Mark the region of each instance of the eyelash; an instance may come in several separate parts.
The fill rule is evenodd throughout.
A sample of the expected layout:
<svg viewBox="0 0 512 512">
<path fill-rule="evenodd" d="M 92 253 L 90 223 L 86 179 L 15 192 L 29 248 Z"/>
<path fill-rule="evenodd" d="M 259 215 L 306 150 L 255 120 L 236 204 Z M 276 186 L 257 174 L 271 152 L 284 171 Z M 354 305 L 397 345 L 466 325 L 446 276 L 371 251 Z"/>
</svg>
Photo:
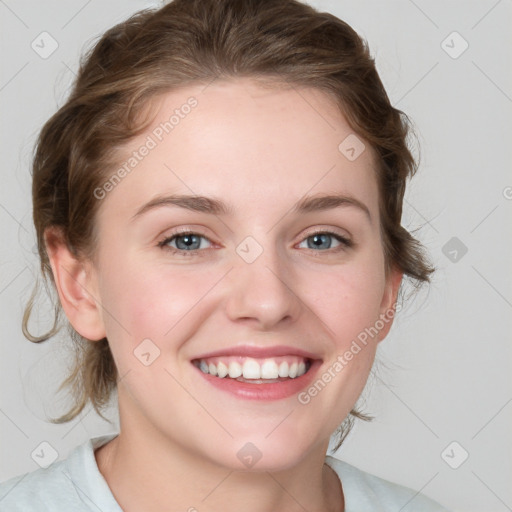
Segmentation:
<svg viewBox="0 0 512 512">
<path fill-rule="evenodd" d="M 213 243 L 209 238 L 197 232 L 184 230 L 176 232 L 166 237 L 157 244 L 160 248 L 173 254 L 178 254 L 185 257 L 200 256 L 204 256 L 205 249 L 196 249 L 188 251 L 171 247 L 167 245 L 176 238 L 189 235 L 194 235 L 207 240 L 211 243 Z M 308 234 L 300 243 L 316 235 L 329 235 L 338 241 L 341 245 L 333 249 L 322 250 L 318 251 L 308 248 L 309 251 L 329 254 L 336 253 L 341 250 L 353 247 L 353 242 L 347 238 L 333 232 L 320 230 Z"/>
</svg>

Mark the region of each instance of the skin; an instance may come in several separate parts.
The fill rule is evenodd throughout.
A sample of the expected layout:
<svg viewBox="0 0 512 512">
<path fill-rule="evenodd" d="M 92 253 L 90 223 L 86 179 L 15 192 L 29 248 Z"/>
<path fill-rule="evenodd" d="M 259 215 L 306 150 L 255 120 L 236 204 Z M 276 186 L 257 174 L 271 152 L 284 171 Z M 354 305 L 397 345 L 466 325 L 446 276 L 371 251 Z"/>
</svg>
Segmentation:
<svg viewBox="0 0 512 512">
<path fill-rule="evenodd" d="M 293 397 L 265 402 L 240 399 L 208 385 L 189 361 L 199 354 L 244 344 L 263 346 L 285 345 L 313 352 L 322 360 L 319 378 L 360 334 L 394 306 L 402 274 L 395 270 L 386 275 L 382 245 L 374 155 L 369 145 L 355 161 L 349 161 L 337 148 L 353 132 L 328 95 L 311 88 L 264 87 L 253 79 L 246 78 L 191 86 L 164 95 L 153 103 L 157 115 L 149 129 L 122 149 L 116 159 L 122 163 L 154 130 L 193 95 L 199 103 L 102 201 L 97 220 L 99 242 L 94 261 L 76 261 L 53 230 L 47 231 L 47 245 L 61 302 L 73 327 L 83 336 L 93 341 L 107 336 L 119 373 L 120 436 L 95 452 L 98 466 L 124 511 L 188 510 L 192 506 L 201 511 L 259 510 L 343 510 L 343 493 L 338 477 L 323 463 L 331 434 L 348 414 L 366 383 L 378 343 L 388 334 L 391 321 L 305 406 Z M 232 207 L 232 215 L 213 215 L 172 206 L 156 208 L 131 221 L 136 211 L 156 195 L 195 194 L 220 199 Z M 369 213 L 350 205 L 300 215 L 291 209 L 302 197 L 335 192 L 354 198 L 365 205 Z M 182 226 L 205 237 L 195 255 L 172 254 L 157 244 Z M 250 264 L 240 257 L 235 248 L 250 235 L 264 251 Z M 133 353 L 143 339 L 150 339 L 161 354 L 147 367 Z M 330 237 L 321 249 L 308 244 L 314 231 L 335 233 L 353 241 L 353 247 L 346 247 Z M 261 459 L 250 470 L 236 457 L 239 450 L 249 441 L 261 452 Z"/>
</svg>

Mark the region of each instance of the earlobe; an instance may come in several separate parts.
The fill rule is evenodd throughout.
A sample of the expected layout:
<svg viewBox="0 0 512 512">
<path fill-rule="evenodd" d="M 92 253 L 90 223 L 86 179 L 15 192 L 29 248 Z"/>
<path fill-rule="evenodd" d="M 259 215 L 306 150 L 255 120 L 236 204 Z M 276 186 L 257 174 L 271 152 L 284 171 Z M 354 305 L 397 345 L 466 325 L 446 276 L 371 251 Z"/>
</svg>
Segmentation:
<svg viewBox="0 0 512 512">
<path fill-rule="evenodd" d="M 380 309 L 380 319 L 383 325 L 382 329 L 379 330 L 378 341 L 380 342 L 386 337 L 390 330 L 393 323 L 400 285 L 403 277 L 403 272 L 397 269 L 393 268 L 387 277 L 386 284 Z"/>
<path fill-rule="evenodd" d="M 62 307 L 69 321 L 75 330 L 84 338 L 94 341 L 102 339 L 106 336 L 99 300 L 98 291 L 95 282 L 94 274 L 87 264 L 77 258 L 69 249 L 62 233 L 58 228 L 48 228 L 45 232 L 45 242 L 56 287 Z"/>
</svg>

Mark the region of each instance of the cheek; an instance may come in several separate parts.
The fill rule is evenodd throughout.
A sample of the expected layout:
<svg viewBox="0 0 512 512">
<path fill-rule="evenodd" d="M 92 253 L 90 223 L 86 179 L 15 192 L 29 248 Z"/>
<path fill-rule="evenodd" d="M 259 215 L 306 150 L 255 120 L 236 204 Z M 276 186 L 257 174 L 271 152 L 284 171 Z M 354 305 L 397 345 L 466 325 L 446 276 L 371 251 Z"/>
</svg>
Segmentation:
<svg viewBox="0 0 512 512">
<path fill-rule="evenodd" d="M 130 264 L 126 261 L 122 264 L 117 266 L 114 272 L 107 272 L 104 279 L 101 294 L 105 312 L 104 318 L 108 337 L 111 343 L 113 351 L 133 351 L 135 347 L 145 339 L 150 339 L 159 347 L 169 346 L 173 339 L 183 335 L 183 331 L 189 324 L 188 318 L 196 317 L 198 309 L 194 309 L 215 283 L 216 277 L 211 273 L 197 272 L 181 269 L 172 269 L 140 264 Z"/>
<path fill-rule="evenodd" d="M 341 349 L 359 336 L 361 332 L 370 327 L 377 321 L 379 317 L 385 282 L 384 273 L 374 262 L 372 265 L 347 266 L 338 272 L 329 272 L 322 276 L 317 276 L 313 290 L 309 295 L 315 307 L 315 312 L 330 329 L 330 333 L 339 349 Z"/>
</svg>

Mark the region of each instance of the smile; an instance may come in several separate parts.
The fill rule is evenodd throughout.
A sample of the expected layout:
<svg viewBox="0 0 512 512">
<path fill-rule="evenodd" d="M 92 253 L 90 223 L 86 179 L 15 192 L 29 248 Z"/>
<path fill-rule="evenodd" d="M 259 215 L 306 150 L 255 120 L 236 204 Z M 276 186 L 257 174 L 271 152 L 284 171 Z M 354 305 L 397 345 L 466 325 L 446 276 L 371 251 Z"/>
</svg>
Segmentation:
<svg viewBox="0 0 512 512">
<path fill-rule="evenodd" d="M 292 350 L 296 353 L 290 353 L 290 348 L 281 347 L 272 349 L 239 348 L 233 351 L 218 352 L 198 357 L 191 361 L 197 372 L 209 385 L 242 399 L 263 400 L 276 400 L 285 398 L 295 395 L 309 385 L 323 361 L 312 354 Z"/>
</svg>

